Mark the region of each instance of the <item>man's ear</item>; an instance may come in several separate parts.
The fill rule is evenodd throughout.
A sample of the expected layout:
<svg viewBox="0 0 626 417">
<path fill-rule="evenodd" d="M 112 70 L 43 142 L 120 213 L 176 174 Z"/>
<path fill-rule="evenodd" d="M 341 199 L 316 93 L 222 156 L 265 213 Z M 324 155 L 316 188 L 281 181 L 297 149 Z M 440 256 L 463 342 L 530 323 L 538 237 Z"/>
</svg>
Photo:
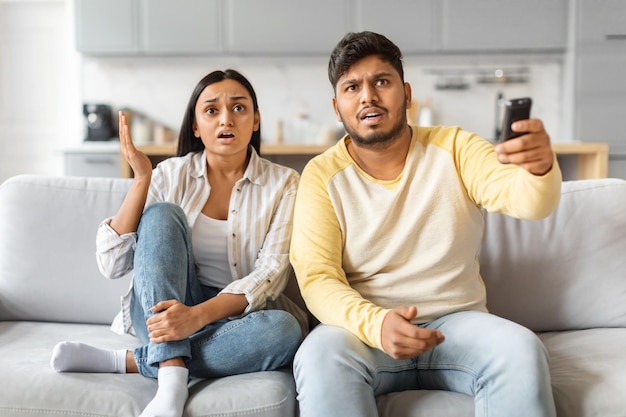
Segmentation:
<svg viewBox="0 0 626 417">
<path fill-rule="evenodd" d="M 332 99 L 332 102 L 336 117 L 337 122 L 343 123 L 341 122 L 343 122 L 339 113 L 337 103 L 336 97 L 335 95 Z"/>
<path fill-rule="evenodd" d="M 405 97 L 406 107 L 407 109 L 411 107 L 412 99 L 412 93 L 410 84 L 407 82 L 405 82 L 404 85 L 405 93 Z"/>
</svg>

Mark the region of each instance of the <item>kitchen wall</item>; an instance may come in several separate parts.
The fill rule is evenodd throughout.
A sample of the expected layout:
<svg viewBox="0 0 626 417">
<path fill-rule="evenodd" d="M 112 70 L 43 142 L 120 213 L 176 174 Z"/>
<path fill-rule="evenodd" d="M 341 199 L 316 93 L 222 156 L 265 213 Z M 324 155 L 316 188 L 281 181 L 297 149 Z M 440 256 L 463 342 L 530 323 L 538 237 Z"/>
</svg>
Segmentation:
<svg viewBox="0 0 626 417">
<path fill-rule="evenodd" d="M 299 114 L 307 114 L 311 125 L 320 130 L 339 129 L 331 105 L 332 90 L 326 76 L 327 56 L 300 58 L 286 57 L 134 58 L 92 58 L 76 54 L 73 44 L 72 2 L 68 0 L 0 0 L 0 182 L 15 174 L 30 173 L 63 175 L 63 151 L 69 147 L 80 146 L 84 137 L 81 102 L 102 102 L 139 111 L 177 131 L 189 95 L 198 80 L 212 69 L 233 67 L 247 75 L 257 90 L 262 112 L 264 139 L 268 144 L 276 140 L 278 120 L 284 122 L 286 143 L 311 143 L 321 140 L 314 132 L 307 137 L 291 134 L 289 128 Z M 496 93 L 501 90 L 508 97 L 533 96 L 533 116 L 542 117 L 554 141 L 569 141 L 562 124 L 563 68 L 561 56 L 542 55 L 506 56 L 405 56 L 405 78 L 413 86 L 413 99 L 421 101 L 431 97 L 435 123 L 460 125 L 487 138 L 493 137 Z M 523 67 L 529 70 L 529 82 L 524 84 L 497 85 L 476 83 L 474 71 L 499 67 Z M 466 72 L 467 90 L 436 90 L 437 76 L 434 71 L 462 70 Z"/>
<path fill-rule="evenodd" d="M 277 122 L 282 120 L 285 131 L 284 142 L 289 143 L 313 143 L 324 140 L 315 133 L 338 127 L 331 104 L 332 90 L 326 75 L 327 56 L 300 58 L 243 58 L 239 57 L 183 58 L 84 58 L 81 67 L 82 76 L 81 83 L 82 98 L 86 101 L 108 103 L 116 107 L 127 107 L 141 112 L 173 129 L 177 129 L 191 91 L 201 77 L 213 69 L 235 68 L 247 75 L 255 87 L 261 106 L 264 140 L 270 144 L 277 138 Z M 412 84 L 413 98 L 422 104 L 427 97 L 431 100 L 435 124 L 456 124 L 491 139 L 494 131 L 496 94 L 501 91 L 507 98 L 530 96 L 534 99 L 533 116 L 542 118 L 555 141 L 563 141 L 560 124 L 562 93 L 562 64 L 560 56 L 543 55 L 539 56 L 499 56 L 405 57 L 405 79 Z M 529 71 L 527 83 L 513 84 L 478 84 L 476 71 L 524 66 Z M 465 71 L 466 90 L 439 90 L 435 89 L 440 71 Z M 291 134 L 290 127 L 296 124 L 301 113 L 309 116 L 309 123 L 318 129 L 311 129 L 308 137 Z"/>
<path fill-rule="evenodd" d="M 63 147 L 77 140 L 82 116 L 77 105 L 81 101 L 79 76 L 80 72 L 79 56 L 71 48 L 70 18 L 63 0 L 0 0 L 0 182 L 13 175 L 26 173 L 59 174 L 63 172 Z"/>
</svg>

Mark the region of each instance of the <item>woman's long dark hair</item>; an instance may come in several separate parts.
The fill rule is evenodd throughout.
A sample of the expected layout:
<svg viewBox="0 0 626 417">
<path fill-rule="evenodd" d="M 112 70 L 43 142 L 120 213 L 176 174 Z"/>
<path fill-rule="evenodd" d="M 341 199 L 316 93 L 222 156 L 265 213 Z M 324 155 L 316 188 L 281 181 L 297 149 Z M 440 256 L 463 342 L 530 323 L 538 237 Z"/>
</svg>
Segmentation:
<svg viewBox="0 0 626 417">
<path fill-rule="evenodd" d="M 202 141 L 194 136 L 195 110 L 196 104 L 199 97 L 203 90 L 208 86 L 215 83 L 229 79 L 236 81 L 246 88 L 252 99 L 254 112 L 258 111 L 258 104 L 255 92 L 251 84 L 242 74 L 235 70 L 231 69 L 227 69 L 223 71 L 219 70 L 212 72 L 199 81 L 192 93 L 187 106 L 183 119 L 180 130 L 178 142 L 177 156 L 183 156 L 191 152 L 201 152 L 205 147 Z M 259 155 L 261 154 L 260 150 L 261 138 L 261 126 L 259 121 L 259 130 L 253 131 L 250 143 Z"/>
</svg>

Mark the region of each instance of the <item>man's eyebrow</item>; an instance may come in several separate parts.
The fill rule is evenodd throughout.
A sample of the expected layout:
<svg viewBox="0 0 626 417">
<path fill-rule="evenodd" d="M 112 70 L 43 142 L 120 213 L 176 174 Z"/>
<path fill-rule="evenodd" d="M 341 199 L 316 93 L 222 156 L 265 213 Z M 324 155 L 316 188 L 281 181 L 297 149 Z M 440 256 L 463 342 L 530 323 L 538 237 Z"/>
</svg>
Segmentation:
<svg viewBox="0 0 626 417">
<path fill-rule="evenodd" d="M 374 79 L 376 79 L 384 77 L 389 77 L 394 75 L 390 72 L 380 72 L 375 74 L 371 77 Z"/>
<path fill-rule="evenodd" d="M 374 74 L 370 77 L 368 78 L 373 79 L 377 79 L 385 77 L 390 77 L 394 75 L 390 72 L 383 71 Z M 343 85 L 358 84 L 359 80 L 355 78 L 350 78 L 352 79 L 347 79 L 340 83 L 339 85 Z"/>
<path fill-rule="evenodd" d="M 351 78 L 353 79 L 347 79 L 340 83 L 340 85 L 344 85 L 355 84 L 357 83 L 357 79 Z"/>
</svg>

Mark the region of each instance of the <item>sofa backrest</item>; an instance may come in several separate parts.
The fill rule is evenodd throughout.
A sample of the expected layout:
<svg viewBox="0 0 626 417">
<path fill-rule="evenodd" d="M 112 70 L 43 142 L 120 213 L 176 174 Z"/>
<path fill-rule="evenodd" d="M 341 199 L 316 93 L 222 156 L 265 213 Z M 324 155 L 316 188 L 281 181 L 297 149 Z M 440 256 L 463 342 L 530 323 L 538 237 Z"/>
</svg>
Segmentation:
<svg viewBox="0 0 626 417">
<path fill-rule="evenodd" d="M 536 331 L 568 330 L 598 327 L 626 327 L 626 181 L 615 179 L 564 181 L 560 204 L 555 212 L 546 219 L 537 221 L 519 220 L 493 213 L 486 213 L 483 246 L 480 255 L 481 273 L 486 284 L 490 311 L 520 323 Z M 131 183 L 128 179 L 63 177 L 24 175 L 11 178 L 0 186 L 0 320 L 27 320 L 95 323 L 109 324 L 119 309 L 119 298 L 128 288 L 130 277 L 109 281 L 99 273 L 95 258 L 95 236 L 97 227 L 103 219 L 116 213 Z"/>
<path fill-rule="evenodd" d="M 570 330 L 601 327 L 626 327 L 626 181 L 618 179 L 566 181 L 562 186 L 561 200 L 555 212 L 546 219 L 538 221 L 519 220 L 493 213 L 486 214 L 484 239 L 480 255 L 481 273 L 486 284 L 488 306 L 491 312 L 513 320 L 536 331 Z"/>
<path fill-rule="evenodd" d="M 52 177 L 48 176 L 23 175 L 11 178 L 0 186 L 0 319 L 92 323 L 110 323 L 120 308 L 120 296 L 128 290 L 129 277 L 113 281 L 107 280 L 98 271 L 95 255 L 95 240 L 97 227 L 103 219 L 116 213 L 130 185 L 130 180 L 106 178 Z"/>
</svg>

